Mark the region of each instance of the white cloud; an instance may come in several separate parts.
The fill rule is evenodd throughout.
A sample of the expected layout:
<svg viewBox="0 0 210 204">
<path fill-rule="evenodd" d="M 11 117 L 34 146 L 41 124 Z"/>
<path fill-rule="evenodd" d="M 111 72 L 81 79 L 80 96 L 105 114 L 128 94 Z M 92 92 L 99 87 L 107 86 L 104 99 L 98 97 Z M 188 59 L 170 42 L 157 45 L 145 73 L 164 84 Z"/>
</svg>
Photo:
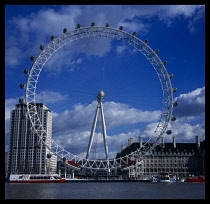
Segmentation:
<svg viewBox="0 0 210 204">
<path fill-rule="evenodd" d="M 153 137 L 157 137 L 157 133 L 156 135 L 155 131 L 157 127 L 158 123 L 157 122 L 155 123 L 151 123 L 146 126 L 141 135 L 142 137 L 146 139 L 147 138 Z"/>
<path fill-rule="evenodd" d="M 75 71 L 80 69 L 79 65 L 82 64 L 83 60 L 82 58 L 77 58 L 79 59 L 75 59 L 71 61 L 69 59 L 67 62 L 66 70 L 70 72 L 75 72 Z"/>
<path fill-rule="evenodd" d="M 167 142 L 171 142 L 171 136 L 175 136 L 177 142 L 195 142 L 195 135 L 199 135 L 201 140 L 205 140 L 205 121 L 204 123 L 205 117 L 205 87 L 201 88 L 198 88 L 188 93 L 184 94 L 180 94 L 179 97 L 175 98 L 176 102 L 177 100 L 179 104 L 178 106 L 174 108 L 174 112 L 173 115 L 177 117 L 177 120 L 173 122 L 169 123 L 168 129 L 172 129 L 172 135 L 168 135 L 166 134 L 164 135 L 166 143 Z M 153 133 L 157 126 L 157 124 L 158 123 L 154 122 L 147 125 L 144 130 L 140 133 L 143 138 L 148 138 L 152 136 L 157 136 Z"/>
<path fill-rule="evenodd" d="M 111 135 L 107 135 L 107 139 L 109 155 L 109 158 L 114 158 L 117 153 L 121 151 L 121 145 L 128 146 L 128 139 L 133 138 L 135 142 L 139 142 L 139 136 L 143 136 L 143 142 L 146 142 L 151 136 L 155 136 L 154 131 L 157 126 L 157 123 L 151 123 L 146 126 L 144 130 L 140 131 L 140 129 L 136 129 L 132 131 L 128 132 L 124 132 L 117 134 Z M 170 135 L 164 134 L 165 142 L 172 142 L 172 136 L 176 137 L 176 142 L 195 142 L 195 135 L 199 135 L 201 141 L 205 139 L 205 129 L 204 124 L 191 125 L 188 123 L 181 123 L 177 122 L 170 125 L 168 129 L 171 129 L 173 133 Z M 55 137 L 55 141 L 67 150 L 81 157 L 85 158 L 89 140 L 90 135 L 90 131 L 84 131 L 71 134 L 58 136 Z M 94 141 L 97 136 L 97 141 L 96 158 L 105 158 L 102 134 L 100 133 L 96 134 L 95 132 Z M 91 149 L 94 150 L 94 142 Z M 90 156 L 93 157 L 93 154 Z"/>
<path fill-rule="evenodd" d="M 200 136 L 200 139 L 201 141 L 205 139 L 205 128 L 203 124 L 200 124 L 192 125 L 188 123 L 178 122 L 171 124 L 172 128 L 171 128 L 173 132 L 173 136 L 175 136 L 177 142 L 195 142 L 195 137 L 196 135 Z"/>
<path fill-rule="evenodd" d="M 176 142 L 195 142 L 195 136 L 199 134 L 200 138 L 201 141 L 205 139 L 205 126 L 204 122 L 201 124 L 195 124 L 195 125 L 185 122 L 181 121 L 177 119 L 177 121 L 169 123 L 168 129 L 173 131 L 171 135 L 167 135 L 166 133 L 162 136 L 165 138 L 165 142 L 170 142 L 172 141 L 172 137 L 173 135 L 176 139 Z M 147 141 L 150 137 L 155 136 L 157 136 L 154 132 L 156 128 L 158 123 L 149 123 L 145 128 L 139 135 L 143 137 L 143 142 Z"/>
<path fill-rule="evenodd" d="M 71 152 L 80 156 L 84 156 L 87 150 L 93 119 L 97 106 L 97 102 L 93 101 L 92 103 L 86 106 L 79 104 L 75 105 L 73 110 L 67 110 L 60 114 L 53 113 L 53 130 L 55 141 L 63 147 Z M 160 116 L 160 111 L 142 111 L 134 108 L 130 108 L 127 104 L 118 103 L 111 101 L 113 102 L 105 102 L 103 106 L 104 108 L 104 112 L 107 129 L 107 140 L 109 151 L 109 156 L 115 157 L 118 150 L 118 153 L 122 144 L 127 144 L 127 142 L 130 137 L 134 138 L 134 141 L 138 141 L 138 137 L 140 136 L 140 130 L 138 129 L 126 133 L 122 132 L 118 134 L 110 135 L 110 129 L 118 126 L 122 127 L 126 127 L 126 125 L 134 124 L 144 122 L 149 122 L 158 120 Z M 101 131 L 95 132 L 94 140 L 97 136 L 97 145 L 98 147 L 97 158 L 104 158 L 104 154 L 103 139 Z M 94 149 L 94 144 L 92 148 Z"/>
<path fill-rule="evenodd" d="M 111 50 L 111 39 L 109 38 L 105 38 L 101 39 L 101 37 L 95 37 L 93 38 L 89 38 L 81 39 L 78 41 L 73 42 L 67 45 L 62 47 L 59 51 L 54 53 L 52 57 L 48 60 L 44 67 L 43 71 L 52 72 L 49 74 L 57 74 L 63 72 L 61 71 L 74 72 L 80 69 L 80 67 L 85 59 L 85 58 L 89 59 L 90 56 L 96 56 L 100 57 L 103 56 Z M 82 53 L 83 57 L 80 57 Z"/>
<path fill-rule="evenodd" d="M 204 7 L 200 7 L 202 8 L 198 10 L 198 12 L 193 15 L 193 17 L 189 22 L 187 27 L 190 32 L 195 32 L 196 30 L 196 24 L 201 17 L 202 19 Z"/>
<path fill-rule="evenodd" d="M 78 154 L 84 151 L 87 151 L 88 141 L 89 141 L 90 131 L 82 131 L 72 134 L 65 134 L 59 135 L 53 138 L 56 143 L 61 146 L 65 149 L 69 151 L 74 154 Z"/>
<path fill-rule="evenodd" d="M 103 106 L 104 110 L 105 119 L 107 128 L 110 128 L 118 126 L 134 124 L 144 122 L 151 122 L 159 119 L 161 112 L 159 111 L 143 111 L 134 108 L 130 108 L 127 104 L 118 103 L 111 101 L 113 102 L 105 102 Z M 75 105 L 73 110 L 66 110 L 62 113 L 53 118 L 53 129 L 54 133 L 58 133 L 73 132 L 84 130 L 90 130 L 93 122 L 93 118 L 97 107 L 97 103 L 98 102 L 94 101 L 90 104 L 85 106 L 81 104 Z"/>
<path fill-rule="evenodd" d="M 127 142 L 129 138 L 134 138 L 135 143 L 139 141 L 139 136 L 143 136 L 143 142 L 147 141 L 151 136 L 157 136 L 154 132 L 157 126 L 157 119 L 159 115 L 160 117 L 160 112 L 156 112 L 142 111 L 137 109 L 129 108 L 128 104 L 124 104 L 113 102 L 104 102 L 105 117 L 106 123 L 108 128 L 115 126 L 124 126 L 128 124 L 143 122 L 152 122 L 145 126 L 145 128 L 140 131 L 140 129 L 135 130 L 127 132 L 122 132 L 118 134 L 111 135 L 107 135 L 107 139 L 109 150 L 113 155 L 118 152 L 119 152 L 122 144 L 127 146 Z M 205 86 L 192 91 L 186 94 L 182 94 L 175 100 L 179 101 L 179 106 L 175 108 L 181 107 L 174 114 L 176 113 L 177 119 L 176 121 L 169 124 L 168 129 L 172 129 L 172 135 L 164 134 L 165 142 L 172 142 L 171 136 L 175 136 L 177 142 L 195 142 L 195 136 L 199 134 L 201 141 L 205 139 L 205 127 L 204 122 L 201 124 L 191 124 L 192 118 L 201 117 L 203 110 L 202 108 L 197 110 L 193 112 L 191 109 L 193 109 L 198 106 L 204 107 Z M 68 118 L 73 118 L 73 112 L 75 115 L 80 115 L 77 119 L 75 126 L 76 127 L 72 126 L 72 122 L 68 123 L 68 122 L 63 123 L 62 130 L 67 129 L 67 127 L 79 128 L 72 134 L 73 140 L 68 139 L 66 143 L 65 141 L 66 148 L 72 149 L 79 153 L 80 152 L 80 156 L 85 155 L 90 134 L 90 130 L 92 123 L 93 117 L 93 113 L 96 107 L 96 100 L 86 107 L 80 104 L 76 105 L 72 112 L 67 111 L 60 115 L 59 116 L 60 120 L 64 120 L 64 115 Z M 103 144 L 102 135 L 100 132 L 98 135 L 98 145 L 102 147 L 102 151 L 98 153 L 98 156 L 102 156 L 103 152 Z M 57 137 L 56 138 L 64 143 L 66 136 Z M 82 123 L 84 127 L 88 127 L 89 131 L 84 129 L 80 126 L 77 125 Z M 82 146 L 82 153 L 79 150 L 79 146 Z M 57 120 L 55 119 L 56 123 L 58 124 Z"/>
<path fill-rule="evenodd" d="M 139 136 L 143 136 L 143 142 L 147 141 L 151 136 L 155 136 L 154 131 L 157 126 L 157 121 L 160 115 L 160 111 L 143 111 L 134 108 L 130 108 L 127 104 L 118 103 L 111 101 L 113 102 L 105 102 L 104 107 L 106 124 L 108 129 L 117 126 L 123 127 L 127 125 L 136 123 L 147 122 L 147 124 L 143 130 L 137 129 L 126 132 L 125 130 L 120 133 L 111 135 L 108 130 L 107 141 L 111 159 L 120 151 L 120 149 L 122 144 L 127 145 L 128 138 L 134 138 L 135 142 L 139 141 Z M 76 104 L 72 110 L 67 110 L 60 114 L 53 112 L 53 139 L 65 149 L 80 156 L 86 155 L 87 147 L 89 140 L 90 132 L 97 103 L 98 102 L 94 101 L 92 103 L 85 106 L 81 104 Z M 171 142 L 171 136 L 175 136 L 177 142 L 195 142 L 195 136 L 199 134 L 201 141 L 205 138 L 205 126 L 204 122 L 202 123 L 191 124 L 189 118 L 201 117 L 203 110 L 202 108 L 193 112 L 190 110 L 199 107 L 204 107 L 205 102 L 205 86 L 192 91 L 186 94 L 182 94 L 176 99 L 179 101 L 179 105 L 180 109 L 177 109 L 177 120 L 169 125 L 168 129 L 172 129 L 172 135 L 164 134 L 165 142 Z M 6 142 L 7 144 L 9 132 L 10 112 L 15 108 L 15 104 L 18 103 L 18 99 L 11 98 L 5 100 L 5 130 Z M 46 92 L 46 91 L 39 95 L 44 100 L 49 99 L 49 95 L 58 100 L 64 100 L 66 97 L 57 92 Z M 102 134 L 99 131 L 97 143 L 99 147 L 97 155 L 98 158 L 102 158 L 104 154 Z M 56 99 L 47 102 L 53 103 Z"/>
<path fill-rule="evenodd" d="M 63 147 L 67 150 L 74 154 L 75 154 L 83 158 L 85 158 L 87 150 L 89 140 L 90 136 L 90 131 L 81 131 L 83 132 L 79 132 L 72 134 L 66 134 L 57 136 L 54 138 L 55 142 Z M 117 152 L 120 152 L 121 146 L 123 144 L 127 146 L 128 144 L 128 140 L 129 138 L 133 138 L 135 142 L 139 140 L 139 137 L 140 131 L 137 129 L 130 132 L 125 133 L 121 133 L 114 135 L 111 136 L 107 135 L 108 150 L 109 154 L 109 158 L 115 158 Z M 93 151 L 95 150 L 96 152 L 96 158 L 105 158 L 104 148 L 103 139 L 102 133 L 95 133 L 94 135 L 90 158 L 93 158 Z M 95 149 L 95 142 L 97 139 L 97 148 Z"/>
<path fill-rule="evenodd" d="M 115 135 L 109 136 L 108 136 L 107 140 L 109 148 L 113 151 L 115 148 L 115 150 L 117 149 L 119 150 L 122 144 L 127 145 L 128 145 L 128 140 L 129 138 L 133 138 L 134 140 L 134 142 L 139 141 L 139 137 L 141 133 L 139 129 L 135 129 L 135 130 L 125 133 L 120 133 Z"/>
<path fill-rule="evenodd" d="M 201 88 L 198 88 L 186 94 L 180 94 L 179 97 L 175 98 L 176 102 L 177 100 L 179 104 L 178 106 L 174 108 L 174 115 L 180 118 L 181 117 L 191 117 L 191 119 L 200 117 L 204 117 L 205 109 L 205 87 Z"/>
<path fill-rule="evenodd" d="M 75 20 L 80 14 L 81 16 L 81 8 L 78 6 L 69 6 L 68 9 L 62 9 L 63 7 L 57 11 L 53 9 L 40 10 L 36 13 L 32 13 L 28 16 L 24 18 L 25 17 L 18 17 L 13 19 L 13 21 L 22 33 L 22 35 L 24 31 L 25 33 L 34 32 L 34 34 L 38 34 L 41 36 L 35 36 L 41 38 L 42 37 L 48 35 L 60 35 L 64 27 L 65 29 L 68 24 L 68 28 L 73 29 L 75 28 Z"/>
<path fill-rule="evenodd" d="M 14 99 L 16 98 L 9 98 L 11 99 L 6 99 L 5 102 L 5 120 L 10 119 L 10 113 L 14 108 L 15 104 L 19 103 L 18 102 L 18 100 L 19 98 Z"/>
<path fill-rule="evenodd" d="M 131 33 L 136 32 L 139 34 L 137 35 L 141 35 L 147 33 L 149 30 L 149 26 L 150 28 L 149 24 L 147 24 L 139 22 L 132 22 L 134 21 L 130 22 L 129 21 L 127 22 L 121 22 L 120 25 L 124 27 L 124 31 L 125 29 L 126 31 Z"/>
<path fill-rule="evenodd" d="M 116 48 L 116 52 L 119 54 L 123 53 L 124 51 L 128 49 L 128 47 L 126 46 L 117 46 Z"/>
<path fill-rule="evenodd" d="M 79 22 L 83 26 L 90 26 L 91 21 L 97 24 L 95 25 L 103 26 L 108 22 L 112 28 L 117 28 L 122 25 L 127 32 L 137 32 L 137 34 L 146 34 L 150 29 L 151 24 L 143 22 L 145 18 L 157 16 L 159 20 L 165 22 L 169 26 L 173 23 L 173 19 L 180 17 L 188 20 L 188 29 L 193 33 L 196 29 L 196 23 L 203 15 L 205 7 L 198 5 L 166 5 L 132 6 L 114 5 L 96 6 L 92 5 L 88 6 L 69 6 L 61 6 L 57 10 L 51 9 L 41 10 L 25 17 L 17 17 L 13 19 L 9 19 L 10 23 L 13 27 L 12 31 L 6 32 L 6 65 L 13 67 L 32 55 L 36 56 L 40 51 L 38 48 L 40 44 L 46 45 L 50 40 L 50 35 L 60 36 L 64 27 L 73 31 Z M 83 141 L 88 142 L 89 133 L 97 103 L 93 102 L 86 106 L 79 104 L 75 105 L 74 110 L 68 110 L 60 114 L 52 112 L 55 123 L 54 129 L 56 133 L 62 133 L 58 138 L 64 143 L 66 137 L 62 135 L 70 130 L 74 133 L 77 131 L 78 135 L 67 141 L 66 145 L 77 141 L 76 138 L 87 138 Z M 64 46 L 56 55 L 47 62 L 45 69 L 60 72 L 63 67 L 68 71 L 76 71 L 83 62 L 80 58 L 74 59 L 75 54 L 82 53 L 88 56 L 93 55 L 102 56 L 111 50 L 111 39 L 104 39 L 90 38 L 84 43 L 81 42 L 79 47 L 77 43 L 73 44 L 71 50 Z M 203 125 L 192 125 L 188 123 L 196 118 L 201 118 L 204 116 L 205 98 L 205 87 L 186 94 L 181 94 L 177 99 L 179 106 L 174 109 L 174 115 L 178 118 L 176 122 L 177 126 L 176 134 L 181 140 L 185 139 L 185 134 L 196 132 L 201 135 L 204 130 Z M 114 126 L 139 123 L 142 122 L 150 122 L 142 133 L 146 138 L 154 132 L 155 122 L 160 115 L 159 111 L 142 111 L 137 109 L 133 109 L 126 105 L 114 102 L 107 102 L 103 104 L 106 110 L 105 116 L 108 128 Z M 56 99 L 65 100 L 68 96 L 57 93 L 43 91 L 37 95 L 37 100 L 54 104 Z M 18 99 L 7 99 L 5 105 L 5 130 L 8 135 L 10 111 L 14 108 L 15 103 L 18 103 Z M 112 136 L 112 141 L 117 145 L 122 142 L 120 138 L 126 138 L 132 136 L 133 131 L 126 133 L 122 133 Z M 117 48 L 117 52 L 122 52 L 125 48 L 122 46 Z M 184 125 L 180 122 L 185 120 Z M 60 126 L 56 126 L 56 121 Z M 186 139 L 191 138 L 186 135 Z"/>
<path fill-rule="evenodd" d="M 156 11 L 156 13 L 160 20 L 164 22 L 169 26 L 171 26 L 172 23 L 174 18 L 180 17 L 184 17 L 185 19 L 189 19 L 194 18 L 194 15 L 197 15 L 197 13 L 202 13 L 203 15 L 205 7 L 202 5 L 172 5 L 168 6 L 164 5 L 163 7 L 162 5 L 160 9 Z M 194 23 L 202 16 L 200 15 L 199 14 L 199 18 L 195 19 Z M 189 28 L 189 26 L 186 27 L 191 31 Z M 190 22 L 192 20 L 188 21 Z"/>
<path fill-rule="evenodd" d="M 61 93 L 52 91 L 42 91 L 36 95 L 36 102 L 39 103 L 49 104 L 50 103 L 55 103 L 59 101 L 64 100 L 68 98 L 68 95 L 62 95 Z"/>
<path fill-rule="evenodd" d="M 166 22 L 169 26 L 175 17 L 180 16 L 189 19 L 189 23 L 188 27 L 191 31 L 195 29 L 195 24 L 197 20 L 199 20 L 203 13 L 205 7 L 198 5 L 154 5 L 144 6 L 138 5 L 140 6 L 108 5 L 96 6 L 92 5 L 84 6 L 73 5 L 69 6 L 60 6 L 58 10 L 51 9 L 42 10 L 32 13 L 25 17 L 17 17 L 9 20 L 13 27 L 13 33 L 7 32 L 6 53 L 6 64 L 12 66 L 18 65 L 20 61 L 24 59 L 26 55 L 38 55 L 38 48 L 40 44 L 45 44 L 49 43 L 51 35 L 60 36 L 64 27 L 70 30 L 74 30 L 77 24 L 79 23 L 83 26 L 90 26 L 90 22 L 95 22 L 97 25 L 102 26 L 109 22 L 111 27 L 117 28 L 122 25 L 129 32 L 138 32 L 142 35 L 148 32 L 150 28 L 150 24 L 143 21 L 143 19 L 153 16 L 158 16 L 160 20 Z M 96 54 L 101 56 L 110 50 L 110 39 L 104 39 L 93 43 L 93 39 L 89 39 L 87 43 L 82 45 L 81 49 L 83 49 L 84 53 L 89 55 Z M 10 38 L 13 42 L 7 42 Z M 139 17 L 138 21 L 136 17 Z"/>
<path fill-rule="evenodd" d="M 18 101 L 19 97 L 18 99 L 10 98 L 11 99 L 6 99 L 5 102 L 5 142 L 6 146 L 5 147 L 5 151 L 8 151 L 8 142 L 9 136 L 10 120 L 10 116 L 11 112 L 14 108 L 15 104 L 18 104 Z"/>
<path fill-rule="evenodd" d="M 21 61 L 19 59 L 23 57 L 23 52 L 20 48 L 16 47 L 11 47 L 6 50 L 5 63 L 11 66 L 20 64 Z"/>
<path fill-rule="evenodd" d="M 168 17 L 172 18 L 177 16 L 182 15 L 185 17 L 189 17 L 193 16 L 195 12 L 196 12 L 198 8 L 199 9 L 203 7 L 202 5 L 173 5 L 169 6 L 163 6 L 163 8 L 164 12 L 162 14 L 165 18 Z"/>
<path fill-rule="evenodd" d="M 105 113 L 106 113 L 105 117 L 108 124 L 108 126 L 124 125 L 129 124 L 133 124 L 141 122 L 149 122 L 154 121 L 159 119 L 160 117 L 161 112 L 159 111 L 144 111 L 134 108 L 130 108 L 129 105 L 120 103 L 118 103 L 111 101 L 113 102 L 105 102 L 104 105 Z"/>
</svg>

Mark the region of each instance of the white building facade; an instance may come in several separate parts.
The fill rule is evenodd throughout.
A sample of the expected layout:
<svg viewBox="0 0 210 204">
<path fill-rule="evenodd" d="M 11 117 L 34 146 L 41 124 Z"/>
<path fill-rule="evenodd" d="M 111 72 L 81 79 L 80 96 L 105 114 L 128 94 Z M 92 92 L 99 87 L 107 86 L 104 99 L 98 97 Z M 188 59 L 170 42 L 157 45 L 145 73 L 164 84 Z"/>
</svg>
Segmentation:
<svg viewBox="0 0 210 204">
<path fill-rule="evenodd" d="M 52 153 L 44 144 L 38 142 L 38 136 L 32 131 L 31 126 L 31 122 L 27 116 L 27 112 L 26 105 L 27 104 L 21 103 L 16 105 L 15 110 L 11 110 L 10 121 L 10 132 L 9 145 L 8 160 L 7 165 L 8 175 L 13 174 L 31 174 L 33 173 L 38 174 L 55 173 L 57 169 L 57 156 Z M 52 136 L 52 114 L 48 108 L 48 107 L 41 103 L 36 103 L 38 115 L 46 132 L 44 133 L 43 137 L 45 138 L 45 142 L 50 145 L 50 143 Z"/>
</svg>

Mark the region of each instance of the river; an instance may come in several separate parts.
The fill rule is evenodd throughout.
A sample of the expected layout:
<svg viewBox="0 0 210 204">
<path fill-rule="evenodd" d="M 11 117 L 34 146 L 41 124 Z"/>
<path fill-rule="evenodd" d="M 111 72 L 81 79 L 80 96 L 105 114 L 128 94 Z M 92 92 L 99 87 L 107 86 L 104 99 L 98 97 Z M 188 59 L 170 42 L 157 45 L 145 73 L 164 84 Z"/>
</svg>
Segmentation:
<svg viewBox="0 0 210 204">
<path fill-rule="evenodd" d="M 147 183 L 143 182 L 138 182 L 134 183 L 130 182 L 121 183 L 115 182 L 105 183 L 101 182 L 85 183 L 86 182 L 80 183 L 40 183 L 9 183 L 5 182 L 5 199 L 205 199 L 205 183 L 181 183 L 177 182 L 171 183 L 155 183 L 151 182 Z"/>
</svg>

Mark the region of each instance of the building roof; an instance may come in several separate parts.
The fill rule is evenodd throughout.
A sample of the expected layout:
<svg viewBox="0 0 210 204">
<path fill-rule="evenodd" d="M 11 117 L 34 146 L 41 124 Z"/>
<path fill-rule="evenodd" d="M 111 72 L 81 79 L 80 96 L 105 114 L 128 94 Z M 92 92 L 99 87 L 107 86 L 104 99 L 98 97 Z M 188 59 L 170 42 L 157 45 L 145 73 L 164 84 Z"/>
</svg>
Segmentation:
<svg viewBox="0 0 210 204">
<path fill-rule="evenodd" d="M 49 110 L 49 108 L 45 105 L 42 103 L 36 103 L 35 102 L 36 106 L 42 107 L 47 110 Z M 17 108 L 21 106 L 22 106 L 26 107 L 26 103 L 18 103 L 20 104 L 16 104 L 16 106 Z M 34 103 L 29 103 L 32 104 L 34 105 Z"/>
<path fill-rule="evenodd" d="M 158 153 L 164 154 L 168 154 L 172 153 L 172 154 L 176 153 L 177 154 L 181 153 L 194 154 L 198 155 L 200 153 L 196 143 L 176 143 L 176 147 L 175 149 L 173 143 L 164 143 L 164 148 L 162 144 L 159 145 L 154 148 L 153 153 L 154 154 L 160 154 Z M 140 143 L 138 142 L 134 142 L 129 146 L 124 149 L 119 153 L 117 153 L 116 158 L 122 157 L 133 152 L 139 148 L 140 148 Z M 200 147 L 201 149 L 205 149 L 205 139 L 204 142 L 200 142 Z M 143 145 L 146 143 L 142 143 Z"/>
</svg>

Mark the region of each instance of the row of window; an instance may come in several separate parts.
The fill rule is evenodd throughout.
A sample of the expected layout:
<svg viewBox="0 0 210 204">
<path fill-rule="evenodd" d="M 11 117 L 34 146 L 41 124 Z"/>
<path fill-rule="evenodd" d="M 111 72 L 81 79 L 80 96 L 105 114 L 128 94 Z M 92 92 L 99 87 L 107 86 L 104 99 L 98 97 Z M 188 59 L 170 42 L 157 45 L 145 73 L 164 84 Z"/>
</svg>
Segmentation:
<svg viewBox="0 0 210 204">
<path fill-rule="evenodd" d="M 171 166 L 171 168 L 174 167 L 181 167 L 187 165 L 185 162 L 185 164 L 181 163 L 179 164 L 157 164 L 159 165 L 155 164 L 154 165 L 152 164 L 148 165 L 150 164 L 145 164 L 144 167 L 152 167 L 150 168 L 155 167 L 163 167 L 167 166 L 167 167 Z"/>
<path fill-rule="evenodd" d="M 144 162 L 151 163 L 166 162 L 164 163 L 172 162 L 185 161 L 189 160 L 189 157 L 166 157 L 165 158 L 151 159 L 145 159 Z M 190 157 L 190 158 L 194 158 L 192 157 Z"/>
<path fill-rule="evenodd" d="M 192 172 L 196 172 L 198 170 L 194 168 L 192 168 L 190 169 L 186 167 L 181 167 L 183 168 L 173 168 L 175 169 L 171 168 L 160 168 L 148 169 L 144 169 L 146 170 L 143 172 L 148 173 L 150 172 L 151 173 L 155 172 L 154 173 L 158 172 L 157 173 L 162 171 L 163 172 L 174 172 L 172 173 L 179 172 L 188 172 L 188 171 Z"/>
<path fill-rule="evenodd" d="M 22 169 L 14 167 L 13 166 L 10 170 L 9 168 L 8 171 L 14 174 L 15 173 L 19 173 L 17 174 L 22 173 L 19 171 L 25 172 L 23 171 L 27 169 L 27 173 L 29 169 L 29 171 L 31 171 L 35 170 L 39 171 L 39 166 L 36 167 L 33 167 L 29 168 L 31 167 L 27 168 L 20 168 Z M 45 170 L 45 166 L 44 165 L 41 169 L 43 172 Z"/>
<path fill-rule="evenodd" d="M 18 131 L 20 128 L 23 132 L 25 130 L 26 132 L 26 129 L 30 129 L 31 127 L 31 125 L 26 123 L 24 124 L 23 122 L 21 126 L 21 124 L 16 124 L 13 126 L 11 126 L 11 132 L 13 130 Z M 42 123 L 42 127 L 46 128 L 47 127 L 47 123 L 43 122 L 45 123 Z"/>
<path fill-rule="evenodd" d="M 32 152 L 34 153 L 30 152 L 26 153 L 27 152 L 22 152 L 19 154 L 21 158 L 25 158 L 26 156 L 30 157 L 31 156 L 32 157 L 36 155 L 36 157 L 39 157 L 41 153 L 40 154 L 40 150 L 39 152 Z M 13 154 L 10 156 L 8 157 L 14 159 L 16 158 L 19 158 L 19 155 L 18 157 L 17 151 L 13 151 Z M 45 152 L 42 152 L 42 155 L 45 155 Z"/>
<path fill-rule="evenodd" d="M 27 152 L 22 152 L 18 155 L 20 156 L 18 156 L 17 157 L 24 158 L 27 156 L 30 157 L 31 155 L 31 157 L 35 155 L 38 156 L 40 156 L 40 152 L 34 153 L 35 152 L 31 152 L 25 153 Z M 15 154 L 11 156 L 13 157 L 11 158 L 15 158 L 16 156 Z M 44 154 L 45 154 L 45 152 L 41 153 Z M 44 155 L 43 156 L 44 158 Z"/>
<path fill-rule="evenodd" d="M 162 155 L 193 155 L 197 153 L 193 152 L 161 152 L 163 153 L 159 152 L 154 154 L 155 156 Z"/>
<path fill-rule="evenodd" d="M 22 162 L 20 161 L 25 162 L 23 161 L 33 162 L 34 161 L 34 157 L 33 156 L 29 157 L 26 159 L 26 157 L 22 156 L 20 157 L 12 157 L 12 162 L 17 162 L 15 161 Z M 36 155 L 36 160 L 39 160 L 40 158 L 40 156 L 38 155 Z M 45 160 L 46 156 L 43 157 L 42 155 L 42 160 Z"/>
<path fill-rule="evenodd" d="M 28 135 L 22 135 L 19 137 L 17 136 L 12 138 L 13 142 L 22 141 L 24 142 L 26 140 L 30 142 L 36 141 L 37 139 L 38 138 L 33 136 L 35 135 L 30 135 L 28 138 Z M 47 137 L 52 138 L 50 136 Z"/>
</svg>

